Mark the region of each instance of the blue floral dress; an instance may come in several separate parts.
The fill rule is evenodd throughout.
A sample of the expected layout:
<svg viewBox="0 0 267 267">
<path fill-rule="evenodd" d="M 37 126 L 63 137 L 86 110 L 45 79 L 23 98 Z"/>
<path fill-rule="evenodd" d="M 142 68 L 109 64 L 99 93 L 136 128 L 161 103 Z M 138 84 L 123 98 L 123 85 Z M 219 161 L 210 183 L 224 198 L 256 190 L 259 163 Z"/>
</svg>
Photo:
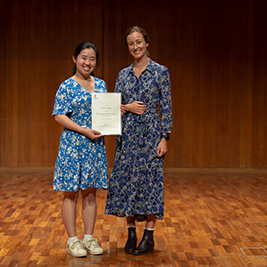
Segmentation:
<svg viewBox="0 0 267 267">
<path fill-rule="evenodd" d="M 136 220 L 141 221 L 146 219 L 146 215 L 154 215 L 159 219 L 163 219 L 164 211 L 164 175 L 163 170 L 164 156 L 160 158 L 157 157 L 157 148 L 160 141 L 162 133 L 170 133 L 172 126 L 172 111 L 171 90 L 169 73 L 167 68 L 155 62 L 150 59 L 149 63 L 138 79 L 133 69 L 133 64 L 120 72 L 117 78 L 115 92 L 122 92 L 122 103 L 127 104 L 136 101 L 142 101 L 147 106 L 147 110 L 141 115 L 134 114 L 129 112 L 122 117 L 122 136 L 117 136 L 114 166 L 110 179 L 110 185 L 106 203 L 105 214 L 109 214 L 122 217 L 127 217 L 136 215 Z M 160 119 L 159 111 L 162 114 Z M 157 109 L 160 105 L 160 111 Z"/>
<path fill-rule="evenodd" d="M 76 132 L 66 129 L 64 129 L 61 136 L 58 154 L 55 165 L 54 174 L 53 189 L 56 191 L 78 191 L 79 189 L 83 190 L 91 187 L 108 189 L 108 170 L 104 137 L 92 141 L 87 137 Z M 91 93 L 85 89 L 71 77 L 61 84 L 57 92 L 55 99 L 53 111 L 53 115 L 59 114 L 68 116 L 72 121 L 85 128 L 91 128 Z M 104 81 L 95 77 L 95 87 L 94 92 L 101 93 L 107 91 L 106 85 Z"/>
</svg>

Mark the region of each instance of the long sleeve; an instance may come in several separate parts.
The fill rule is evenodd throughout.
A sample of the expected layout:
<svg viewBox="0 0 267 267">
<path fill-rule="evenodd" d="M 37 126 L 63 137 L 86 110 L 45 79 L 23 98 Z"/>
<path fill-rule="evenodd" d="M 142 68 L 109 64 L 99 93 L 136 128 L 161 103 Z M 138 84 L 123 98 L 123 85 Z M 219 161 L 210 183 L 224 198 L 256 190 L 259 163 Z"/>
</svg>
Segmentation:
<svg viewBox="0 0 267 267">
<path fill-rule="evenodd" d="M 160 94 L 160 100 L 161 120 L 161 132 L 164 133 L 170 133 L 172 128 L 172 105 L 171 92 L 171 88 L 170 77 L 168 69 L 165 66 L 159 78 Z"/>
</svg>

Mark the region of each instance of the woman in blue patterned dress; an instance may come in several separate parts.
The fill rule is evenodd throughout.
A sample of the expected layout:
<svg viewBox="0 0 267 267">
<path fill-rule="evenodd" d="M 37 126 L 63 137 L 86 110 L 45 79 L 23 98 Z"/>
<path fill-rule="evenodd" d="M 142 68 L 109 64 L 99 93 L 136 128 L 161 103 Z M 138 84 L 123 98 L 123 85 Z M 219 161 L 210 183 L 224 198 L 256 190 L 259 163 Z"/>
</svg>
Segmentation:
<svg viewBox="0 0 267 267">
<path fill-rule="evenodd" d="M 136 255 L 144 255 L 150 253 L 154 248 L 153 232 L 155 227 L 156 219 L 163 219 L 164 209 L 164 184 L 163 163 L 172 126 L 172 108 L 170 79 L 168 69 L 150 59 L 147 49 L 149 45 L 149 40 L 146 31 L 138 26 L 134 26 L 127 31 L 125 37 L 125 42 L 128 49 L 134 60 L 134 63 L 120 72 L 117 78 L 115 91 L 122 93 L 122 104 L 121 109 L 123 117 L 122 124 L 123 130 L 121 136 L 117 136 L 114 166 L 110 179 L 110 185 L 106 205 L 105 214 L 109 214 L 127 218 L 128 238 L 124 249 L 126 253 Z M 143 237 L 139 245 L 136 248 L 137 237 L 136 239 L 135 221 L 147 220 Z M 160 111 L 157 109 L 160 105 Z"/>
<path fill-rule="evenodd" d="M 99 254 L 103 254 L 103 250 L 98 244 L 98 240 L 92 237 L 97 213 L 96 196 L 96 192 L 98 188 L 108 189 L 108 173 L 106 153 L 104 139 L 100 132 L 91 129 L 91 94 L 94 92 L 101 93 L 107 91 L 106 85 L 104 81 L 93 76 L 93 72 L 99 62 L 99 54 L 97 49 L 92 43 L 84 42 L 78 45 L 72 58 L 74 63 L 73 76 L 63 82 L 60 86 L 56 94 L 53 112 L 56 121 L 64 127 L 60 141 L 58 155 L 55 166 L 53 187 L 55 191 L 64 191 L 64 197 L 62 207 L 62 215 L 64 224 L 69 238 L 66 251 L 75 257 L 85 257 L 88 252 L 95 255 Z M 84 226 L 84 238 L 83 242 L 77 238 L 76 229 L 76 208 L 79 191 L 81 191 L 82 201 L 82 214 Z"/>
</svg>

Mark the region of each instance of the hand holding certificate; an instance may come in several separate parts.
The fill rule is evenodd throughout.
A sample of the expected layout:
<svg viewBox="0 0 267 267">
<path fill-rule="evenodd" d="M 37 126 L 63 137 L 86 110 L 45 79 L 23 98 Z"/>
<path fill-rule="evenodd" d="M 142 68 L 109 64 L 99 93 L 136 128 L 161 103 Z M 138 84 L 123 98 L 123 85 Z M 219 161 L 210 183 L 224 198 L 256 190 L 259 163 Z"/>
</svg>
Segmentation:
<svg viewBox="0 0 267 267">
<path fill-rule="evenodd" d="M 96 130 L 100 132 L 104 135 L 121 135 L 121 112 L 120 108 L 121 104 L 121 93 L 92 93 L 92 129 Z"/>
</svg>

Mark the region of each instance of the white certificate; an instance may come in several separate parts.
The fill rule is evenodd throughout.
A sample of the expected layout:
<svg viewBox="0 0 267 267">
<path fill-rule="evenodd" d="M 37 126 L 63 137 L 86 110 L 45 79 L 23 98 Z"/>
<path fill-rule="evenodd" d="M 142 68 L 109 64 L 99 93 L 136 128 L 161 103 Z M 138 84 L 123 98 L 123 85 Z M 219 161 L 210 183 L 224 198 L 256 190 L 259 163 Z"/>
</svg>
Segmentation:
<svg viewBox="0 0 267 267">
<path fill-rule="evenodd" d="M 121 93 L 92 93 L 92 129 L 96 130 L 100 132 L 104 135 L 121 135 L 121 112 L 120 108 L 121 104 Z"/>
</svg>

